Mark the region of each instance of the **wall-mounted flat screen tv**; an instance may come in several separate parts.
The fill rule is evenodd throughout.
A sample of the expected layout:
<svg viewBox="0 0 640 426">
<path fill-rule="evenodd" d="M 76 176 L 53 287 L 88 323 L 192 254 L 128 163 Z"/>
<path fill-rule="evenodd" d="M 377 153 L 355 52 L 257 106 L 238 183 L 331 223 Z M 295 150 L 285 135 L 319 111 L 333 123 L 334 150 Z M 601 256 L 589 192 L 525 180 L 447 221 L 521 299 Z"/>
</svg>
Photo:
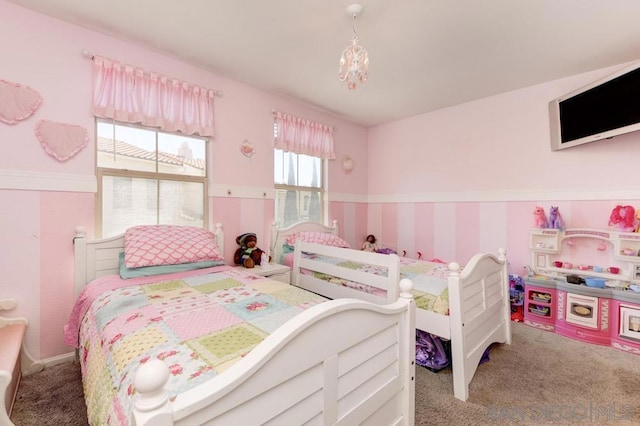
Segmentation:
<svg viewBox="0 0 640 426">
<path fill-rule="evenodd" d="M 555 151 L 640 130 L 640 62 L 617 72 L 549 102 L 551 138 L 551 149 Z"/>
</svg>

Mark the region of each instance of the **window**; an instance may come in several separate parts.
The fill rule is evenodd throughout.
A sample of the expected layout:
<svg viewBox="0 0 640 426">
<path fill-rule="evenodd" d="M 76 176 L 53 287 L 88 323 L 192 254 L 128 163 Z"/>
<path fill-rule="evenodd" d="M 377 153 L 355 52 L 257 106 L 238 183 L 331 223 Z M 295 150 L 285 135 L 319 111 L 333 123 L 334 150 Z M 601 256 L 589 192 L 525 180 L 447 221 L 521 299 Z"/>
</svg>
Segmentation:
<svg viewBox="0 0 640 426">
<path fill-rule="evenodd" d="M 323 160 L 317 157 L 283 151 L 279 149 L 274 149 L 274 179 L 276 196 L 275 203 L 275 216 L 281 227 L 285 227 L 302 220 L 308 220 L 323 222 L 323 201 L 324 197 L 323 186 Z"/>
<path fill-rule="evenodd" d="M 128 227 L 145 224 L 169 224 L 205 227 L 207 214 L 206 196 L 207 192 L 207 139 L 159 131 L 153 128 L 121 123 L 109 120 L 96 119 L 96 139 L 98 190 L 98 226 L 104 238 L 124 232 Z"/>
</svg>

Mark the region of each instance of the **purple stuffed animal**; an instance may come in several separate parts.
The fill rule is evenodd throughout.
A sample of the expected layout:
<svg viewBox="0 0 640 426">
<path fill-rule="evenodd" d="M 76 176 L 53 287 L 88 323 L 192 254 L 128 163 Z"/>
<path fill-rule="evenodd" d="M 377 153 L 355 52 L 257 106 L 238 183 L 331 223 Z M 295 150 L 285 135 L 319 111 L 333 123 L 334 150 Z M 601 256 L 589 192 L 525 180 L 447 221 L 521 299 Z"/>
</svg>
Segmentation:
<svg viewBox="0 0 640 426">
<path fill-rule="evenodd" d="M 547 228 L 559 229 L 560 230 L 564 229 L 564 225 L 563 220 L 560 214 L 558 207 L 551 206 L 548 219 Z"/>
</svg>

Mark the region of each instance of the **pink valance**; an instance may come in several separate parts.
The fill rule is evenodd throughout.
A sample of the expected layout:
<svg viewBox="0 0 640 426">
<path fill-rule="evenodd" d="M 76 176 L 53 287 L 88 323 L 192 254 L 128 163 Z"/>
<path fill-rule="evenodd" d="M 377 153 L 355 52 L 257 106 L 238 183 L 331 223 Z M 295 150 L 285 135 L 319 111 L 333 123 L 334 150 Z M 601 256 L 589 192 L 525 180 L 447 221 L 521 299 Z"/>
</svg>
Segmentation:
<svg viewBox="0 0 640 426">
<path fill-rule="evenodd" d="M 94 55 L 93 92 L 93 112 L 95 116 L 130 123 L 139 123 L 173 132 L 178 131 L 188 135 L 215 136 L 213 102 L 215 94 L 213 90 L 207 89 L 151 72 L 146 72 L 142 69 Z"/>
<path fill-rule="evenodd" d="M 285 151 L 308 155 L 325 159 L 335 159 L 336 157 L 334 149 L 333 128 L 319 123 L 289 115 L 281 112 L 275 112 L 275 116 L 277 127 L 277 137 L 275 141 L 275 147 Z"/>
</svg>

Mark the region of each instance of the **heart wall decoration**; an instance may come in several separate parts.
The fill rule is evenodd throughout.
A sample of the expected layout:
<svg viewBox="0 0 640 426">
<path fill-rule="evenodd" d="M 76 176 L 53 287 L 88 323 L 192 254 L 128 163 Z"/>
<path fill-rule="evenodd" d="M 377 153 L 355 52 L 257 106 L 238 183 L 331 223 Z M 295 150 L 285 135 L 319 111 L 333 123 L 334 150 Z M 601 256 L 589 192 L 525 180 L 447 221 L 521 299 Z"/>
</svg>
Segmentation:
<svg viewBox="0 0 640 426">
<path fill-rule="evenodd" d="M 42 102 L 42 96 L 36 91 L 27 86 L 3 80 L 0 79 L 0 121 L 9 124 L 16 124 L 20 121 L 27 119 L 38 109 Z"/>
<path fill-rule="evenodd" d="M 253 143 L 248 140 L 245 139 L 240 146 L 240 150 L 242 154 L 246 157 L 250 159 L 255 153 L 255 149 Z"/>
<path fill-rule="evenodd" d="M 41 120 L 36 123 L 35 133 L 43 148 L 48 154 L 60 161 L 65 161 L 71 158 L 87 146 L 89 138 L 87 129 L 80 126 L 46 120 Z"/>
</svg>

